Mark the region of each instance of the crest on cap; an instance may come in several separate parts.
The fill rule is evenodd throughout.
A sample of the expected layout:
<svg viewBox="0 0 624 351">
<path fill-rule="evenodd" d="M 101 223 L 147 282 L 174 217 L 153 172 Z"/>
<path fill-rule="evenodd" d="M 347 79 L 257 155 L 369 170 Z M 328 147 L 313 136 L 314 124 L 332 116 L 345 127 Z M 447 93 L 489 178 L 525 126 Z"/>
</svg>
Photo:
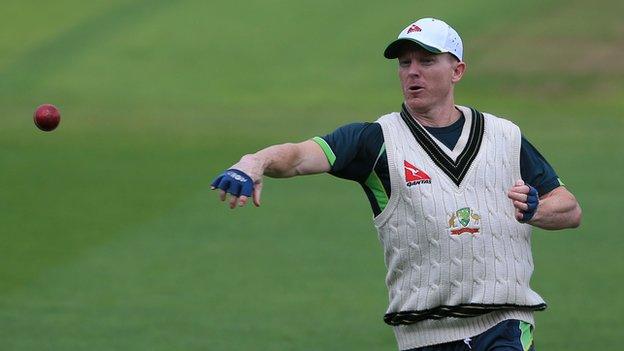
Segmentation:
<svg viewBox="0 0 624 351">
<path fill-rule="evenodd" d="M 407 34 L 411 33 L 412 32 L 419 32 L 423 30 L 417 25 L 416 24 L 412 24 L 409 28 L 407 32 Z"/>
</svg>

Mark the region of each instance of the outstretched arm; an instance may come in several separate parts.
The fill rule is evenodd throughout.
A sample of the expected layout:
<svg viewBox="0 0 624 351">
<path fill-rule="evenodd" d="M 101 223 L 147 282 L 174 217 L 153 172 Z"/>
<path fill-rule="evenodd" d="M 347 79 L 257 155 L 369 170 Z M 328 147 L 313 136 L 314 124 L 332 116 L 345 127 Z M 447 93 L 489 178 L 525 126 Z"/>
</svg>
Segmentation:
<svg viewBox="0 0 624 351">
<path fill-rule="evenodd" d="M 250 177 L 254 184 L 253 195 L 253 202 L 255 206 L 259 206 L 262 187 L 262 177 L 265 175 L 275 178 L 284 178 L 299 175 L 313 174 L 326 172 L 330 170 L 330 164 L 322 149 L 317 143 L 312 140 L 308 140 L 300 143 L 289 143 L 271 146 L 261 150 L 253 154 L 244 155 L 238 162 L 229 168 L 238 170 L 244 173 Z M 230 197 L 229 204 L 232 209 L 237 206 L 244 206 L 249 198 L 243 195 L 237 196 L 230 193 Z M 225 201 L 227 192 L 221 188 L 219 191 L 221 201 Z M 215 190 L 217 188 L 214 184 L 211 189 Z"/>
<path fill-rule="evenodd" d="M 531 219 L 526 222 L 532 225 L 544 229 L 553 230 L 578 227 L 581 223 L 582 213 L 581 209 L 574 195 L 568 191 L 565 187 L 559 186 L 546 194 L 539 196 L 539 200 L 534 214 Z M 508 191 L 508 197 L 511 199 L 516 210 L 516 220 L 522 221 L 526 211 L 530 210 L 527 200 L 529 199 L 530 188 L 520 180 Z"/>
</svg>

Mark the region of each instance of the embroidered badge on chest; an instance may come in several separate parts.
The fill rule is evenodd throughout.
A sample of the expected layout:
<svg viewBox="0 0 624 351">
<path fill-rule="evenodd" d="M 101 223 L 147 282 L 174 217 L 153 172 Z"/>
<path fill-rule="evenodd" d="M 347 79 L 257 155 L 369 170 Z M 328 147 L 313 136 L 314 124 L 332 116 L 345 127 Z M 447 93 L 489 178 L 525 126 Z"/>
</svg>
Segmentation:
<svg viewBox="0 0 624 351">
<path fill-rule="evenodd" d="M 480 230 L 480 223 L 481 217 L 475 211 L 468 207 L 466 207 L 458 210 L 452 214 L 448 222 L 451 235 L 460 235 L 466 233 L 474 234 L 478 234 Z"/>
<path fill-rule="evenodd" d="M 415 166 L 405 160 L 404 161 L 405 180 L 407 186 L 410 187 L 414 185 L 428 183 L 426 184 L 431 184 L 431 179 L 429 175 Z"/>
</svg>

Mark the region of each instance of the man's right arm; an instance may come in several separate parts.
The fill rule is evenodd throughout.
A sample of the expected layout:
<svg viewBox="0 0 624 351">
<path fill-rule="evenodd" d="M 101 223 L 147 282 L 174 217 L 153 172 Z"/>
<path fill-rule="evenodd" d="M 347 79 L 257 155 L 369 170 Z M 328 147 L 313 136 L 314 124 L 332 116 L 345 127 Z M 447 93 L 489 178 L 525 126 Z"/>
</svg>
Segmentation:
<svg viewBox="0 0 624 351">
<path fill-rule="evenodd" d="M 328 159 L 320 145 L 311 139 L 300 143 L 289 143 L 271 146 L 261 150 L 253 154 L 244 155 L 238 162 L 230 167 L 230 170 L 237 170 L 242 172 L 249 177 L 253 184 L 253 202 L 255 206 L 260 206 L 260 198 L 262 187 L 262 178 L 264 175 L 275 178 L 285 178 L 300 175 L 323 173 L 330 170 L 330 164 Z M 225 201 L 227 192 L 230 194 L 229 204 L 232 209 L 237 206 L 244 206 L 248 200 L 248 196 L 242 195 L 238 196 L 241 191 L 236 192 L 228 191 L 227 185 L 218 186 L 218 177 L 211 187 L 214 190 L 219 188 L 220 196 L 221 201 Z"/>
<path fill-rule="evenodd" d="M 256 171 L 262 170 L 262 174 L 266 175 L 273 178 L 285 178 L 300 175 L 323 173 L 330 170 L 330 164 L 324 152 L 317 142 L 310 140 L 299 143 L 290 143 L 271 146 L 250 155 L 245 155 L 237 165 L 242 165 L 247 163 L 256 165 L 260 168 Z"/>
</svg>

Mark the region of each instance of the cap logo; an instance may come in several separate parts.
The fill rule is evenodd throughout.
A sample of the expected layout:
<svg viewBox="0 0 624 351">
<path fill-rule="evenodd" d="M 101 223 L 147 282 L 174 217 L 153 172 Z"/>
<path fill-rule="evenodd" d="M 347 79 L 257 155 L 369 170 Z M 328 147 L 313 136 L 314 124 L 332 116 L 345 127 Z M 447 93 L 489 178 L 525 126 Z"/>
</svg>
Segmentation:
<svg viewBox="0 0 624 351">
<path fill-rule="evenodd" d="M 407 32 L 407 34 L 411 33 L 412 32 L 420 32 L 423 30 L 420 27 L 415 24 L 411 25 Z"/>
</svg>

